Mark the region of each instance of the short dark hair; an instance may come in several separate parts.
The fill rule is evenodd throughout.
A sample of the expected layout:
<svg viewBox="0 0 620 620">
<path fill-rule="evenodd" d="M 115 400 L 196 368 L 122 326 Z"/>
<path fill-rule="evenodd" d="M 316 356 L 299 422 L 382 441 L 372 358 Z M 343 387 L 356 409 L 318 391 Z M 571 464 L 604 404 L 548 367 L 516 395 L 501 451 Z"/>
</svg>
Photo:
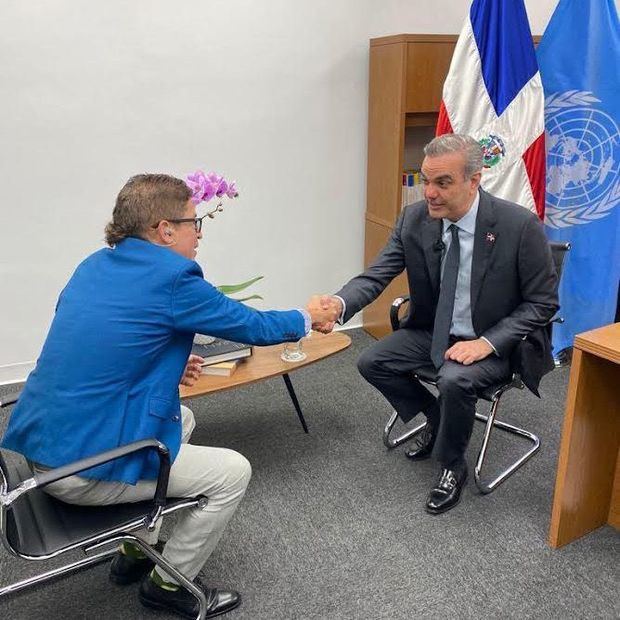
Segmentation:
<svg viewBox="0 0 620 620">
<path fill-rule="evenodd" d="M 141 174 L 131 177 L 119 192 L 113 212 L 112 219 L 105 228 L 105 238 L 108 245 L 113 246 L 128 237 L 143 237 L 149 228 L 163 219 L 183 218 L 187 204 L 192 192 L 183 180 L 164 174 Z"/>
</svg>

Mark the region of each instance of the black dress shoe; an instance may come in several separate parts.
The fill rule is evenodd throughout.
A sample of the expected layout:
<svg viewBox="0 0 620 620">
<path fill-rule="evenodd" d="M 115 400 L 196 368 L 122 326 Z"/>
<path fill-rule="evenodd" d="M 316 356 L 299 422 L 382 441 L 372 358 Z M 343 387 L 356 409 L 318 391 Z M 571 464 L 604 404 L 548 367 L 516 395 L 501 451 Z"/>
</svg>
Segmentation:
<svg viewBox="0 0 620 620">
<path fill-rule="evenodd" d="M 109 578 L 111 582 L 120 585 L 128 585 L 138 581 L 155 566 L 153 562 L 150 558 L 136 558 L 126 555 L 119 551 L 114 557 L 110 567 Z M 164 543 L 159 541 L 154 547 L 160 554 L 163 549 Z"/>
<path fill-rule="evenodd" d="M 405 454 L 409 459 L 416 460 L 421 460 L 428 459 L 432 452 L 436 438 L 436 429 L 427 422 L 423 429 L 420 432 L 414 439 L 411 447 L 405 449 Z"/>
<path fill-rule="evenodd" d="M 199 611 L 199 603 L 197 598 L 183 587 L 173 591 L 164 589 L 153 582 L 150 576 L 146 576 L 140 584 L 139 597 L 142 604 L 148 607 L 172 612 L 184 617 L 192 619 L 197 618 Z M 206 587 L 198 577 L 193 581 L 205 594 L 207 605 L 207 610 L 205 618 L 211 618 L 227 612 L 239 606 L 241 602 L 241 598 L 239 592 L 220 590 Z"/>
<path fill-rule="evenodd" d="M 431 491 L 427 499 L 425 510 L 432 514 L 440 514 L 450 509 L 458 503 L 460 499 L 461 493 L 467 479 L 468 473 L 467 466 L 463 465 L 462 471 L 456 471 L 443 469 L 436 485 Z"/>
</svg>

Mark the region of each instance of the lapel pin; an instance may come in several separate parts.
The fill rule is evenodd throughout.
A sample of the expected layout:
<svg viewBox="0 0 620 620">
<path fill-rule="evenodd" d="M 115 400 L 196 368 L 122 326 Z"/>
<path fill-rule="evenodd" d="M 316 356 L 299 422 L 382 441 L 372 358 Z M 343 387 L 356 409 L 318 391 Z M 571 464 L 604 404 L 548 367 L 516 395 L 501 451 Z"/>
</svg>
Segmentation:
<svg viewBox="0 0 620 620">
<path fill-rule="evenodd" d="M 496 238 L 495 234 L 491 232 L 487 232 L 486 235 L 486 241 L 490 243 L 494 243 L 496 239 Z"/>
</svg>

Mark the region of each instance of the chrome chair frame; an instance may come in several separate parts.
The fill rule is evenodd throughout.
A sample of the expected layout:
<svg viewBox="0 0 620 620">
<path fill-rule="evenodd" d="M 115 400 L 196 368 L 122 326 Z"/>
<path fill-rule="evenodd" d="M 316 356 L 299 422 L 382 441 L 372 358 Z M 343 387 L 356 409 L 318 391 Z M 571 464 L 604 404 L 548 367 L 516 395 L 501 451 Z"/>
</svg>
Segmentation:
<svg viewBox="0 0 620 620">
<path fill-rule="evenodd" d="M 0 588 L 0 598 L 92 566 L 110 559 L 117 551 L 117 544 L 125 541 L 133 543 L 163 571 L 175 579 L 199 600 L 198 620 L 205 619 L 207 602 L 204 592 L 166 560 L 152 547 L 131 532 L 147 527 L 152 532 L 160 518 L 179 510 L 207 504 L 207 498 L 202 496 L 182 499 L 167 499 L 166 495 L 171 464 L 168 447 L 154 439 L 137 441 L 42 473 L 33 474 L 30 478 L 23 479 L 15 488 L 9 489 L 9 477 L 4 469 L 5 464 L 0 453 L 0 540 L 10 554 L 25 560 L 44 561 L 80 548 L 86 557 L 74 562 Z M 145 505 L 145 512 L 139 516 L 121 521 L 113 526 L 46 553 L 29 554 L 22 551 L 13 544 L 8 533 L 8 512 L 19 507 L 16 501 L 30 493 L 37 492 L 47 485 L 80 472 L 142 450 L 156 450 L 160 461 L 160 466 L 155 493 L 152 501 L 139 503 Z M 0 400 L 0 408 L 16 403 L 19 393 Z M 127 506 L 119 503 L 118 507 Z"/>
<path fill-rule="evenodd" d="M 476 486 L 481 494 L 488 494 L 494 490 L 527 462 L 540 449 L 540 440 L 538 436 L 527 430 L 497 419 L 496 416 L 500 401 L 504 393 L 514 388 L 523 389 L 524 385 L 518 374 L 514 373 L 510 380 L 495 387 L 489 395 L 478 394 L 480 398 L 490 401 L 488 416 L 475 412 L 475 418 L 485 423 L 485 427 L 481 447 L 478 454 L 474 470 L 474 478 Z M 489 481 L 484 480 L 482 471 L 489 444 L 491 433 L 495 428 L 520 437 L 526 441 L 529 446 L 522 454 L 507 467 Z M 397 411 L 393 411 L 383 431 L 383 443 L 389 449 L 396 447 L 411 439 L 420 433 L 425 426 L 425 422 L 417 425 L 398 436 L 393 437 L 392 433 L 398 417 Z M 550 243 L 555 267 L 558 274 L 558 283 L 561 276 L 564 257 L 571 247 L 569 243 L 555 242 Z M 397 331 L 401 325 L 399 313 L 403 305 L 410 302 L 409 296 L 395 298 L 390 308 L 390 320 L 393 331 Z M 430 385 L 436 386 L 436 380 L 431 376 L 421 373 L 413 375 L 419 380 Z M 563 323 L 563 318 L 555 315 L 548 324 Z"/>
</svg>

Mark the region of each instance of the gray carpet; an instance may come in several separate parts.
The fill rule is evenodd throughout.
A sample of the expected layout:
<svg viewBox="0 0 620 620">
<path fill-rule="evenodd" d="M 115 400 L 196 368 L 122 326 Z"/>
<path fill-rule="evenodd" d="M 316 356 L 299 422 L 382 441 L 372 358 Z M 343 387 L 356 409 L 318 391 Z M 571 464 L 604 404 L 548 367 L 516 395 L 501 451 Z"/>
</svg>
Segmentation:
<svg viewBox="0 0 620 620">
<path fill-rule="evenodd" d="M 387 452 L 380 438 L 390 407 L 357 373 L 355 360 L 372 339 L 360 330 L 350 331 L 354 345 L 343 353 L 291 375 L 311 432 L 303 434 L 282 380 L 278 378 L 234 391 L 188 402 L 199 421 L 192 442 L 230 447 L 243 453 L 253 465 L 253 478 L 245 499 L 205 570 L 211 584 L 233 586 L 243 593 L 243 606 L 226 616 L 229 620 L 432 618 L 620 618 L 619 565 L 620 535 L 607 526 L 561 549 L 549 549 L 547 540 L 568 369 L 556 370 L 544 379 L 541 401 L 528 393 L 514 390 L 505 397 L 503 417 L 541 434 L 542 451 L 509 481 L 490 496 L 480 496 L 470 481 L 459 506 L 445 515 L 431 516 L 422 511 L 425 497 L 438 472 L 432 462 L 413 463 L 404 458 L 401 447 Z M 166 618 L 170 616 L 142 609 L 136 597 L 137 586 L 122 588 L 108 584 L 106 564 L 53 584 L 0 601 L 0 618 Z M 42 565 L 15 559 L 0 549 L 0 580 L 2 584 L 34 574 Z M 511 442 L 497 435 L 489 459 L 490 467 L 503 463 L 512 450 Z M 471 470 L 480 440 L 481 424 L 477 424 L 468 457 Z"/>
</svg>

